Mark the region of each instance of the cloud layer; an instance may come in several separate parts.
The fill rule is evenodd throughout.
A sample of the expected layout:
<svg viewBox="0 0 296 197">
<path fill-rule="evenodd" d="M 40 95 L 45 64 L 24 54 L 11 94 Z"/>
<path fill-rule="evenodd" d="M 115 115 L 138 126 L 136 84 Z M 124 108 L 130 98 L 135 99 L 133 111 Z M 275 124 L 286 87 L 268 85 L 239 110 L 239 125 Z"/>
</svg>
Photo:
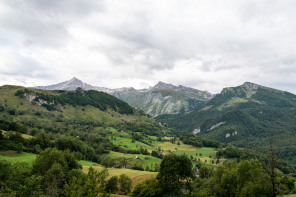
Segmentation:
<svg viewBox="0 0 296 197">
<path fill-rule="evenodd" d="M 248 81 L 296 93 L 296 19 L 295 8 L 296 2 L 292 0 L 281 1 L 253 0 L 244 0 L 240 1 L 230 0 L 221 1 L 217 0 L 181 0 L 140 1 L 130 0 L 123 1 L 117 0 L 100 1 L 96 0 L 53 0 L 49 1 L 31 0 L 26 1 L 16 0 L 0 0 L 0 84 L 15 84 L 29 86 L 50 84 L 66 80 L 75 76 L 90 84 L 113 88 L 125 86 L 132 86 L 138 88 L 148 87 L 160 81 L 168 82 L 176 85 L 180 84 L 216 93 L 226 86 L 236 86 Z"/>
</svg>

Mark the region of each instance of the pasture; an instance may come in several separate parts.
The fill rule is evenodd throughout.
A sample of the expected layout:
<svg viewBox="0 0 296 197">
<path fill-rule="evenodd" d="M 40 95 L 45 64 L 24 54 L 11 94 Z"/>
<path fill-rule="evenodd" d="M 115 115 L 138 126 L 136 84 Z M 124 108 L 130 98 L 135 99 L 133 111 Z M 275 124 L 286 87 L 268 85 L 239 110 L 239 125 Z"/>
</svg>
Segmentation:
<svg viewBox="0 0 296 197">
<path fill-rule="evenodd" d="M 153 150 L 154 148 L 141 142 L 137 141 L 136 141 L 133 143 L 131 138 L 121 137 L 115 136 L 112 140 L 110 136 L 110 139 L 114 145 L 116 145 L 129 149 L 133 150 L 137 150 L 141 148 L 141 147 L 148 150 Z"/>
<path fill-rule="evenodd" d="M 23 161 L 27 162 L 31 165 L 32 165 L 34 160 L 35 160 L 37 155 L 32 153 L 28 153 L 24 152 L 19 154 L 15 151 L 11 150 L 7 151 L 0 151 L 0 160 L 6 160 L 12 163 L 20 162 Z"/>
<path fill-rule="evenodd" d="M 137 184 L 143 181 L 152 177 L 156 177 L 157 173 L 157 172 L 140 171 L 136 170 L 128 169 L 111 168 L 107 168 L 109 173 L 109 178 L 113 176 L 118 176 L 118 177 L 122 174 L 124 174 L 128 176 L 132 179 L 133 183 L 133 187 Z M 104 169 L 104 167 L 98 166 L 92 166 L 94 169 L 100 171 Z M 90 167 L 88 166 L 83 166 L 83 172 L 87 173 Z"/>
<path fill-rule="evenodd" d="M 124 158 L 128 160 L 128 164 L 129 164 L 132 166 L 140 166 L 144 168 L 144 169 L 147 167 L 154 169 L 155 167 L 155 165 L 159 165 L 161 161 L 161 159 L 148 155 L 136 154 L 127 154 L 110 151 L 110 153 L 109 154 L 105 154 L 100 158 L 108 157 L 116 162 L 116 160 L 120 158 Z"/>
</svg>

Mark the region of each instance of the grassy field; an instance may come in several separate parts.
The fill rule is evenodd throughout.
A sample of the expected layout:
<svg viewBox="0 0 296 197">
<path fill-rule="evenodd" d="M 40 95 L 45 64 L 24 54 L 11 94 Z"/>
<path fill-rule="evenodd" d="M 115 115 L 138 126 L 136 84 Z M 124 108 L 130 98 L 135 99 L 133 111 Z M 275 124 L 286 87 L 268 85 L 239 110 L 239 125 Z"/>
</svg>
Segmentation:
<svg viewBox="0 0 296 197">
<path fill-rule="evenodd" d="M 111 152 L 107 154 L 103 154 L 102 157 L 108 156 L 109 157 L 112 159 L 116 159 L 122 157 L 127 159 L 131 159 L 135 158 L 135 156 L 131 154 L 127 154 L 111 151 L 109 151 Z"/>
<path fill-rule="evenodd" d="M 143 181 L 152 177 L 156 177 L 157 173 L 157 172 L 140 171 L 136 170 L 126 169 L 112 168 L 108 168 L 109 176 L 110 177 L 115 176 L 119 176 L 122 174 L 124 174 L 128 176 L 132 179 L 133 183 L 133 187 L 137 184 Z M 90 167 L 88 166 L 83 166 L 83 172 L 87 173 Z M 94 169 L 99 170 L 103 170 L 104 168 L 105 167 L 97 166 L 93 166 Z"/>
<path fill-rule="evenodd" d="M 23 152 L 24 153 L 19 154 L 15 151 L 10 150 L 8 151 L 0 151 L 0 160 L 6 160 L 12 163 L 23 161 L 27 162 L 32 165 L 33 161 L 35 160 L 37 155 L 36 154 Z"/>
<path fill-rule="evenodd" d="M 212 164 L 212 158 L 216 158 L 216 153 L 214 148 L 210 148 L 206 147 L 198 148 L 194 147 L 191 145 L 187 145 L 182 142 L 178 146 L 177 142 L 173 143 L 169 142 L 163 142 L 157 141 L 157 136 L 147 136 L 152 142 L 153 147 L 147 145 L 137 141 L 133 144 L 131 138 L 123 137 L 116 137 L 113 141 L 113 144 L 128 148 L 129 149 L 138 150 L 142 147 L 147 149 L 149 153 L 150 152 L 159 148 L 164 151 L 164 154 L 168 154 L 170 152 L 180 155 L 184 154 L 192 158 L 197 161 L 201 161 L 203 163 L 208 164 Z M 140 160 L 129 161 L 130 164 L 136 164 L 145 168 L 147 165 L 150 169 L 151 165 L 159 164 L 161 161 L 160 159 L 149 156 L 142 156 L 138 155 Z M 124 155 L 126 154 L 116 153 L 111 151 L 110 154 L 105 154 L 112 159 L 115 159 L 121 157 L 131 159 L 132 156 Z M 117 133 L 121 133 L 113 129 L 112 132 Z"/>
<path fill-rule="evenodd" d="M 132 144 L 132 139 L 130 138 L 122 137 L 118 137 L 116 136 L 112 141 L 110 136 L 110 139 L 114 145 L 118 145 L 122 147 L 123 147 L 133 150 L 137 150 L 141 148 L 142 146 L 145 149 L 149 150 L 153 150 L 154 148 L 143 143 L 142 142 L 136 141 L 133 143 Z"/>
<path fill-rule="evenodd" d="M 145 155 L 139 154 L 137 159 L 135 159 L 129 162 L 131 164 L 136 164 L 138 166 L 142 166 L 145 170 L 147 166 L 150 170 L 152 167 L 153 171 L 155 169 L 155 165 L 159 165 L 161 163 L 161 159 L 148 155 Z"/>
<path fill-rule="evenodd" d="M 174 151 L 177 149 L 177 150 L 190 151 L 196 151 L 196 147 L 195 149 L 194 147 L 190 145 L 186 145 L 181 143 L 180 145 L 174 144 L 170 142 L 164 142 L 160 144 L 157 145 L 166 151 L 170 150 L 171 151 L 173 152 Z"/>
<path fill-rule="evenodd" d="M 194 158 L 198 158 L 211 157 L 209 156 L 213 157 L 216 157 L 216 151 L 215 153 L 214 148 L 203 147 L 201 148 L 195 148 L 195 150 L 194 151 L 178 150 L 174 152 L 177 154 L 185 154 L 189 156 L 193 156 Z M 200 155 L 201 153 L 201 157 Z"/>
<path fill-rule="evenodd" d="M 32 165 L 37 156 L 36 154 L 23 152 L 24 153 L 19 154 L 15 151 L 10 150 L 8 151 L 0 151 L 0 160 L 6 160 L 12 163 L 20 162 L 23 161 L 27 162 Z M 97 165 L 101 165 L 99 164 L 94 162 L 82 160 L 80 160 L 79 163 L 80 164 L 83 166 L 88 166 Z"/>
<path fill-rule="evenodd" d="M 160 164 L 161 160 L 161 159 L 148 155 L 136 154 L 138 155 L 132 154 L 128 154 L 120 153 L 112 151 L 111 150 L 109 154 L 104 154 L 101 158 L 108 157 L 116 161 L 116 159 L 124 157 L 122 158 L 124 158 L 128 159 L 128 163 L 133 166 L 134 165 L 138 166 L 142 166 L 144 169 L 148 166 L 151 170 L 151 165 L 154 170 L 155 165 L 156 165 Z M 137 155 L 137 159 L 136 157 Z"/>
<path fill-rule="evenodd" d="M 83 160 L 79 160 L 81 161 L 77 162 L 83 166 L 88 166 L 97 165 L 101 165 L 99 164 L 94 162 Z"/>
</svg>

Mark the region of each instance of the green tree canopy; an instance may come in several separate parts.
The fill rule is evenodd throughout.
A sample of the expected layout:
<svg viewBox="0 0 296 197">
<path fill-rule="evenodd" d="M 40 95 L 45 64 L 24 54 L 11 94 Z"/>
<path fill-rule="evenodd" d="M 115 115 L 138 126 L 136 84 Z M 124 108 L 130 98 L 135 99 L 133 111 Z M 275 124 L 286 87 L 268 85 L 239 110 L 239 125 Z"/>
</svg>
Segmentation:
<svg viewBox="0 0 296 197">
<path fill-rule="evenodd" d="M 160 165 L 160 170 L 157 176 L 157 178 L 164 193 L 171 196 L 175 196 L 180 194 L 181 190 L 181 189 L 185 189 L 185 185 L 193 179 L 194 177 L 193 169 L 191 161 L 188 157 L 184 155 L 179 155 L 171 154 L 166 156 L 165 156 Z"/>
</svg>

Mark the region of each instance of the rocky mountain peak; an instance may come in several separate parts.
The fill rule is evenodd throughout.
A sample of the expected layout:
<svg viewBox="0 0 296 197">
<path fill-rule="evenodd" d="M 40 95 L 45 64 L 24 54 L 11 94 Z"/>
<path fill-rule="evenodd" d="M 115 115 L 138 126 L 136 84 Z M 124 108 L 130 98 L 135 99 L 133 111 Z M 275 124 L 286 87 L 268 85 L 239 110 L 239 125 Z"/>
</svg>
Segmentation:
<svg viewBox="0 0 296 197">
<path fill-rule="evenodd" d="M 151 88 L 158 89 L 177 89 L 177 86 L 175 86 L 171 84 L 165 83 L 161 81 L 160 81 L 153 87 Z"/>
<path fill-rule="evenodd" d="M 256 90 L 261 86 L 254 83 L 249 82 L 245 82 L 242 86 L 246 88 L 248 90 Z"/>
<path fill-rule="evenodd" d="M 85 83 L 83 82 L 79 79 L 75 77 L 73 77 L 73 78 L 65 82 L 68 84 L 72 84 L 79 85 L 79 84 L 83 85 Z"/>
</svg>

